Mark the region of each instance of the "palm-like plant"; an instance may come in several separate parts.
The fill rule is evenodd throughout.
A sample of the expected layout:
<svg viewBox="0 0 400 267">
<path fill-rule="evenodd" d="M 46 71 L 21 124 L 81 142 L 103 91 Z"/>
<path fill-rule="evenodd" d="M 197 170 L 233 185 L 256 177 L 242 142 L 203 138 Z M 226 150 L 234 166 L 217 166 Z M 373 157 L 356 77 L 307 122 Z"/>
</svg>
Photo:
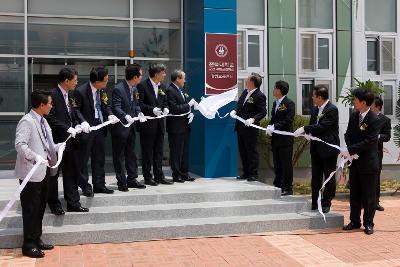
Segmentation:
<svg viewBox="0 0 400 267">
<path fill-rule="evenodd" d="M 356 78 L 354 78 L 355 84 L 353 87 L 349 88 L 345 91 L 344 95 L 338 96 L 340 97 L 338 98 L 343 100 L 341 102 L 347 106 L 351 107 L 353 104 L 354 99 L 353 90 L 357 88 L 365 88 L 370 90 L 375 94 L 373 95 L 377 96 L 381 95 L 384 91 L 384 89 L 377 83 L 373 81 L 369 80 L 365 81 L 366 82 L 361 81 Z"/>
</svg>

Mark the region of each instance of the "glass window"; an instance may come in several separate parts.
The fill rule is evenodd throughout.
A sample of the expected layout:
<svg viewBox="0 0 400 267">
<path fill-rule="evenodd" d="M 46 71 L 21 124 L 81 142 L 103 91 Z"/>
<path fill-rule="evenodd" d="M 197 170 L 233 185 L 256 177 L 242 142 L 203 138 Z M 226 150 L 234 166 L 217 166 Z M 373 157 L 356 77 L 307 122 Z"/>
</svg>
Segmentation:
<svg viewBox="0 0 400 267">
<path fill-rule="evenodd" d="M 0 58 L 0 112 L 24 112 L 24 72 L 24 58 Z"/>
<path fill-rule="evenodd" d="M 260 67 L 260 35 L 248 35 L 248 67 Z"/>
<path fill-rule="evenodd" d="M 318 69 L 329 69 L 330 67 L 330 63 L 329 48 L 330 50 L 329 43 L 329 39 L 327 38 L 318 38 Z"/>
<path fill-rule="evenodd" d="M 385 115 L 393 115 L 393 85 L 384 85 L 384 97 L 383 101 L 384 101 L 383 107 L 383 111 Z"/>
<path fill-rule="evenodd" d="M 396 15 L 396 0 L 365 0 L 365 31 L 390 32 L 396 32 L 396 22 L 397 24 Z"/>
<path fill-rule="evenodd" d="M 124 17 L 129 18 L 129 0 L 118 0 L 114 1 L 104 0 L 70 0 L 66 1 L 44 0 L 28 0 L 28 13 L 41 14 L 67 15 L 84 16 L 93 16 L 116 17 Z"/>
<path fill-rule="evenodd" d="M 243 70 L 245 67 L 245 56 L 244 58 L 245 50 L 245 42 L 244 44 L 245 32 L 243 31 L 239 31 L 238 34 L 237 42 L 238 46 L 237 49 L 238 57 L 237 61 L 238 59 L 237 65 L 238 63 L 238 68 L 239 70 Z"/>
<path fill-rule="evenodd" d="M 167 0 L 169 1 L 161 0 L 133 0 L 133 17 L 136 18 L 162 19 L 180 20 L 180 0 Z M 89 0 L 87 1 L 93 1 Z M 109 0 L 104 0 L 107 1 Z"/>
<path fill-rule="evenodd" d="M 300 27 L 305 28 L 314 28 L 333 29 L 333 0 L 299 0 L 299 23 Z"/>
<path fill-rule="evenodd" d="M 381 44 L 382 64 L 382 72 L 385 73 L 394 73 L 395 71 L 395 48 L 394 43 L 395 43 L 394 39 L 382 39 Z"/>
<path fill-rule="evenodd" d="M 367 70 L 369 71 L 373 71 L 378 72 L 378 41 L 376 40 L 367 40 Z"/>
<path fill-rule="evenodd" d="M 236 101 L 237 99 L 238 101 L 238 99 L 245 89 L 245 79 L 238 79 L 238 92 Z"/>
<path fill-rule="evenodd" d="M 22 0 L 2 0 L 1 3 L 1 12 L 22 13 L 24 13 L 24 1 Z"/>
<path fill-rule="evenodd" d="M 238 10 L 237 16 L 238 24 L 247 25 L 264 25 L 265 23 L 264 16 L 265 18 L 265 13 L 264 0 L 237 0 L 237 4 Z"/>
<path fill-rule="evenodd" d="M 16 155 L 15 145 L 14 144 L 16 129 L 20 117 L 13 116 L 12 118 L 8 118 L 5 120 L 3 116 L 0 122 L 1 131 L 0 138 L 0 169 L 5 170 L 5 169 L 9 170 L 13 169 L 15 165 Z"/>
<path fill-rule="evenodd" d="M 24 26 L 22 17 L 13 17 L 15 18 L 7 17 L 0 17 L 0 54 L 24 54 Z"/>
<path fill-rule="evenodd" d="M 315 69 L 315 64 L 314 66 L 315 58 L 315 35 L 309 34 L 304 34 L 302 35 L 301 36 L 301 69 L 304 71 L 314 71 Z"/>
<path fill-rule="evenodd" d="M 311 81 L 306 81 L 301 83 L 302 89 L 302 114 L 305 115 L 309 115 L 311 114 L 311 110 L 313 106 L 312 97 L 312 93 L 314 85 L 313 84 Z"/>
</svg>

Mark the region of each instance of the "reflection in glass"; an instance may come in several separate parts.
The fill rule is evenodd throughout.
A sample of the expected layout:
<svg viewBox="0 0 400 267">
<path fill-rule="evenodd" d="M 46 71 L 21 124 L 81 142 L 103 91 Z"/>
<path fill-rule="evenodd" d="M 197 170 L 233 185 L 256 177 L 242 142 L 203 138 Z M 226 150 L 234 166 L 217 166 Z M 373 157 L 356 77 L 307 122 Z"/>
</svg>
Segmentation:
<svg viewBox="0 0 400 267">
<path fill-rule="evenodd" d="M 378 42 L 376 41 L 367 41 L 367 70 L 370 71 L 378 71 L 378 46 Z"/>
<path fill-rule="evenodd" d="M 396 4 L 397 0 L 365 0 L 365 31 L 388 32 L 396 32 L 396 22 L 397 24 L 396 17 L 396 11 L 397 9 Z"/>
<path fill-rule="evenodd" d="M 1 134 L 0 135 L 0 169 L 3 170 L 7 169 L 11 170 L 15 167 L 16 153 L 14 145 L 15 133 L 17 124 L 20 117 L 13 117 L 10 120 L 2 118 L 0 121 Z"/>
<path fill-rule="evenodd" d="M 394 40 L 383 40 L 382 43 L 382 71 L 386 73 L 394 73 L 395 71 L 395 61 L 394 44 Z"/>
<path fill-rule="evenodd" d="M 305 28 L 312 28 L 333 29 L 333 0 L 299 0 L 299 23 L 300 27 Z"/>
<path fill-rule="evenodd" d="M 248 67 L 260 67 L 260 36 L 258 35 L 249 35 L 248 38 Z"/>
<path fill-rule="evenodd" d="M 318 38 L 318 69 L 329 69 L 329 60 L 330 62 L 329 53 L 329 39 L 327 38 Z"/>
<path fill-rule="evenodd" d="M 314 35 L 307 35 L 305 34 L 301 36 L 301 47 L 302 51 L 301 56 L 302 54 L 301 62 L 302 70 L 313 71 L 315 70 L 314 61 L 315 63 L 314 57 L 315 59 L 314 43 L 315 43 L 314 39 Z"/>
<path fill-rule="evenodd" d="M 310 83 L 310 84 L 303 83 L 302 86 L 302 114 L 305 115 L 309 115 L 311 114 L 311 110 L 313 106 L 312 97 L 313 84 Z"/>
<path fill-rule="evenodd" d="M 0 22 L 0 54 L 24 54 L 24 23 L 14 23 Z"/>
<path fill-rule="evenodd" d="M 24 58 L 0 58 L 0 112 L 24 112 Z"/>
<path fill-rule="evenodd" d="M 264 16 L 265 13 L 264 0 L 238 0 L 237 3 L 238 10 L 237 15 L 238 24 L 247 25 L 264 25 L 265 15 Z"/>
<path fill-rule="evenodd" d="M 393 86 L 391 85 L 384 85 L 384 101 L 383 110 L 385 115 L 393 115 Z"/>
</svg>

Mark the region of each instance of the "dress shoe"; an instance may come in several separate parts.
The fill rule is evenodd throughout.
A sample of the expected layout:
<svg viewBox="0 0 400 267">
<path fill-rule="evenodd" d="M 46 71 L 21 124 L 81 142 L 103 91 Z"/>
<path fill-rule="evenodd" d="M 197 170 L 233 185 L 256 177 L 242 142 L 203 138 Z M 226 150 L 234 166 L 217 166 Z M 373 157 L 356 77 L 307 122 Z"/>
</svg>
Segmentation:
<svg viewBox="0 0 400 267">
<path fill-rule="evenodd" d="M 365 234 L 370 235 L 374 233 L 373 226 L 371 225 L 366 225 L 364 231 Z"/>
<path fill-rule="evenodd" d="M 93 197 L 94 195 L 94 194 L 91 188 L 85 188 L 87 189 L 82 189 L 82 195 L 86 196 L 87 197 Z"/>
<path fill-rule="evenodd" d="M 129 190 L 127 186 L 122 186 L 118 185 L 118 190 L 122 192 L 128 192 Z"/>
<path fill-rule="evenodd" d="M 25 256 L 32 258 L 40 258 L 44 257 L 45 253 L 43 252 L 39 249 L 35 247 L 36 248 L 22 248 L 22 254 Z"/>
<path fill-rule="evenodd" d="M 113 194 L 114 192 L 114 190 L 108 188 L 104 186 L 105 187 L 98 188 L 94 188 L 93 191 L 95 193 Z"/>
<path fill-rule="evenodd" d="M 190 176 L 186 176 L 181 178 L 185 181 L 191 181 L 191 182 L 195 181 L 195 178 L 194 178 Z"/>
<path fill-rule="evenodd" d="M 67 207 L 67 211 L 70 212 L 89 212 L 89 209 L 81 206 L 76 206 L 74 207 Z"/>
<path fill-rule="evenodd" d="M 51 208 L 51 213 L 57 216 L 60 216 L 65 214 L 64 210 L 60 207 L 55 207 L 57 208 Z"/>
<path fill-rule="evenodd" d="M 39 242 L 37 242 L 38 248 L 41 250 L 50 250 L 54 249 L 54 246 L 53 245 L 44 243 L 42 240 L 39 240 Z"/>
<path fill-rule="evenodd" d="M 350 222 L 350 223 L 344 226 L 343 229 L 343 230 L 348 231 L 355 229 L 360 229 L 361 225 L 360 224 L 356 224 L 352 222 Z"/>
<path fill-rule="evenodd" d="M 251 182 L 252 181 L 257 181 L 257 177 L 253 176 L 249 176 L 248 178 L 247 176 L 247 181 Z"/>
<path fill-rule="evenodd" d="M 173 180 L 173 182 L 179 183 L 183 183 L 186 181 L 184 180 L 180 177 L 174 177 Z"/>
<path fill-rule="evenodd" d="M 323 207 L 322 208 L 322 212 L 325 213 L 329 213 L 330 209 L 330 206 L 325 206 Z"/>
<path fill-rule="evenodd" d="M 376 205 L 376 210 L 380 211 L 384 211 L 384 207 L 379 204 Z"/>
<path fill-rule="evenodd" d="M 286 196 L 293 195 L 293 191 L 291 190 L 283 190 L 281 194 L 281 196 Z"/>
<path fill-rule="evenodd" d="M 145 179 L 145 184 L 147 185 L 156 186 L 159 184 L 156 182 L 152 179 Z"/>
<path fill-rule="evenodd" d="M 158 179 L 155 181 L 159 184 L 161 184 L 170 185 L 174 183 L 173 181 L 165 179 L 166 178 L 161 178 L 163 179 Z"/>
<path fill-rule="evenodd" d="M 248 178 L 244 175 L 239 175 L 241 176 L 237 176 L 236 179 L 239 180 L 244 180 Z"/>
<path fill-rule="evenodd" d="M 127 186 L 128 188 L 132 188 L 145 189 L 146 187 L 146 186 L 135 179 L 132 181 L 128 182 Z"/>
</svg>

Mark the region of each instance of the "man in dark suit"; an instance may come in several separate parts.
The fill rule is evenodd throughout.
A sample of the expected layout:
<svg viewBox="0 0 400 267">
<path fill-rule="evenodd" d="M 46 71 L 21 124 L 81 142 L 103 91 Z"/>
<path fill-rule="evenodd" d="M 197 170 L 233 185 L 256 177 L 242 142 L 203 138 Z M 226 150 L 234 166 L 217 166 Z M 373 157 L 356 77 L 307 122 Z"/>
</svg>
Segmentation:
<svg viewBox="0 0 400 267">
<path fill-rule="evenodd" d="M 274 186 L 281 188 L 281 196 L 292 195 L 293 193 L 293 170 L 292 161 L 293 145 L 294 141 L 292 136 L 288 136 L 275 134 L 272 134 L 271 143 L 273 155 L 274 169 L 275 173 Z M 272 117 L 267 128 L 267 134 L 271 134 L 275 130 L 292 132 L 293 128 L 292 125 L 295 114 L 295 103 L 286 96 L 289 90 L 289 84 L 284 81 L 276 81 L 273 91 L 273 94 L 276 99 L 271 110 Z"/>
<path fill-rule="evenodd" d="M 78 132 L 75 128 L 78 124 L 75 108 L 75 102 L 73 96 L 73 91 L 76 87 L 78 74 L 74 69 L 68 68 L 62 68 L 59 73 L 59 83 L 57 87 L 51 90 L 51 94 L 53 102 L 52 108 L 49 114 L 46 118 L 53 132 L 54 141 L 58 143 L 64 142 L 70 134 L 74 138 Z M 75 140 L 70 138 L 66 143 L 66 147 L 62 159 L 61 166 L 63 177 L 64 198 L 68 207 L 74 207 L 74 210 L 88 213 L 89 209 L 81 207 L 78 186 L 78 172 L 77 157 L 79 156 L 74 153 L 77 148 Z M 64 211 L 58 198 L 58 179 L 59 173 L 47 180 L 48 184 L 48 192 L 47 201 L 52 213 L 56 215 L 63 215 Z"/>
<path fill-rule="evenodd" d="M 189 113 L 189 116 L 173 117 L 168 117 L 166 123 L 166 128 L 168 133 L 168 137 L 170 152 L 170 162 L 172 171 L 173 181 L 176 182 L 182 183 L 186 181 L 194 181 L 195 179 L 191 177 L 188 172 L 189 148 L 189 144 L 190 124 L 193 119 L 193 114 Z M 192 104 L 189 100 L 189 97 L 187 93 L 183 91 L 186 75 L 182 70 L 174 70 L 171 75 L 171 83 L 166 92 L 167 96 L 168 106 L 171 114 L 177 115 L 184 114 L 190 112 Z"/>
<path fill-rule="evenodd" d="M 360 217 L 362 208 L 364 209 L 363 220 L 363 224 L 365 228 L 364 232 L 367 234 L 372 234 L 374 225 L 373 219 L 375 214 L 376 206 L 376 181 L 378 178 L 379 165 L 378 146 L 378 137 L 381 127 L 381 123 L 378 117 L 370 108 L 374 100 L 374 95 L 370 90 L 363 88 L 358 88 L 353 90 L 355 112 L 350 115 L 348 126 L 345 136 L 345 140 L 347 145 L 347 150 L 341 153 L 346 157 L 357 154 L 358 158 L 351 163 L 349 176 L 350 184 L 350 223 L 344 226 L 343 230 L 359 229 L 361 226 Z"/>
<path fill-rule="evenodd" d="M 391 121 L 388 117 L 381 113 L 382 105 L 383 107 L 383 102 L 381 98 L 379 97 L 375 97 L 373 104 L 371 106 L 371 110 L 375 113 L 376 113 L 378 117 L 381 122 L 381 126 L 380 131 L 378 137 L 378 142 L 379 162 L 379 166 L 378 177 L 376 185 L 376 210 L 380 211 L 384 211 L 384 207 L 380 205 L 380 178 L 382 169 L 383 149 L 383 144 L 384 142 L 388 142 L 391 138 Z"/>
<path fill-rule="evenodd" d="M 105 172 L 104 168 L 105 162 L 105 139 L 107 131 L 105 127 L 96 131 L 90 132 L 90 126 L 95 126 L 100 124 L 108 119 L 114 123 L 119 122 L 118 118 L 112 114 L 111 109 L 105 89 L 108 82 L 108 70 L 103 67 L 96 67 L 91 70 L 90 75 L 90 81 L 80 86 L 74 91 L 75 100 L 77 107 L 77 115 L 81 123 L 83 134 L 80 134 L 78 140 L 78 150 L 80 166 L 79 171 L 79 184 L 84 195 L 88 197 L 92 197 L 93 193 L 101 193 L 112 194 L 114 190 L 108 189 L 105 185 Z M 92 178 L 93 188 L 88 182 L 88 165 L 89 156 L 91 159 Z"/>
<path fill-rule="evenodd" d="M 141 80 L 142 76 L 141 66 L 137 64 L 128 65 L 125 70 L 125 79 L 116 85 L 112 93 L 112 111 L 124 124 L 131 123 L 133 124 L 127 128 L 120 123 L 112 125 L 110 129 L 112 137 L 112 143 L 113 163 L 116 174 L 118 190 L 125 192 L 128 191 L 128 187 L 143 189 L 147 187 L 138 181 L 137 182 L 138 172 L 137 158 L 135 151 L 135 144 L 136 136 L 133 118 L 138 116 L 142 118 L 141 121 L 146 121 L 142 112 L 141 114 L 138 100 L 139 96 L 136 87 Z M 123 165 L 124 161 L 127 174 L 125 177 L 125 171 Z"/>
<path fill-rule="evenodd" d="M 243 174 L 237 177 L 237 179 L 247 179 L 247 181 L 256 181 L 258 177 L 259 156 L 257 150 L 257 142 L 259 130 L 253 127 L 248 127 L 252 124 L 259 125 L 260 120 L 265 117 L 267 113 L 266 106 L 266 96 L 259 90 L 262 83 L 262 77 L 256 73 L 252 73 L 246 80 L 245 85 L 246 89 L 244 90 L 239 99 L 235 110 L 231 111 L 231 116 L 236 115 L 246 120 L 244 123 L 237 120 L 235 124 L 235 130 L 238 136 L 238 144 L 243 170 Z"/>
<path fill-rule="evenodd" d="M 142 155 L 142 172 L 145 180 L 145 184 L 155 186 L 159 184 L 172 184 L 173 182 L 166 179 L 162 170 L 163 150 L 165 127 L 165 118 L 160 119 L 155 119 L 144 122 L 139 125 L 141 149 Z M 156 117 L 161 115 L 165 115 L 169 113 L 165 85 L 161 83 L 165 78 L 166 74 L 166 68 L 163 64 L 157 63 L 149 65 L 149 78 L 141 82 L 138 86 L 140 108 L 144 115 L 149 116 Z M 151 173 L 151 168 L 153 165 L 154 179 Z"/>
<path fill-rule="evenodd" d="M 312 109 L 310 121 L 309 125 L 297 129 L 294 134 L 298 136 L 301 134 L 306 133 L 321 139 L 326 142 L 335 145 L 340 146 L 339 131 L 339 119 L 337 107 L 329 101 L 329 90 L 323 85 L 319 85 L 314 88 L 312 97 L 315 107 Z M 316 210 L 319 191 L 323 183 L 336 168 L 337 158 L 340 151 L 321 142 L 311 141 L 310 150 L 311 155 L 312 175 L 311 183 L 312 193 L 312 210 Z M 334 198 L 336 189 L 336 183 L 335 179 L 331 179 L 326 185 L 322 197 L 322 210 L 325 214 L 330 211 L 331 201 Z"/>
</svg>

